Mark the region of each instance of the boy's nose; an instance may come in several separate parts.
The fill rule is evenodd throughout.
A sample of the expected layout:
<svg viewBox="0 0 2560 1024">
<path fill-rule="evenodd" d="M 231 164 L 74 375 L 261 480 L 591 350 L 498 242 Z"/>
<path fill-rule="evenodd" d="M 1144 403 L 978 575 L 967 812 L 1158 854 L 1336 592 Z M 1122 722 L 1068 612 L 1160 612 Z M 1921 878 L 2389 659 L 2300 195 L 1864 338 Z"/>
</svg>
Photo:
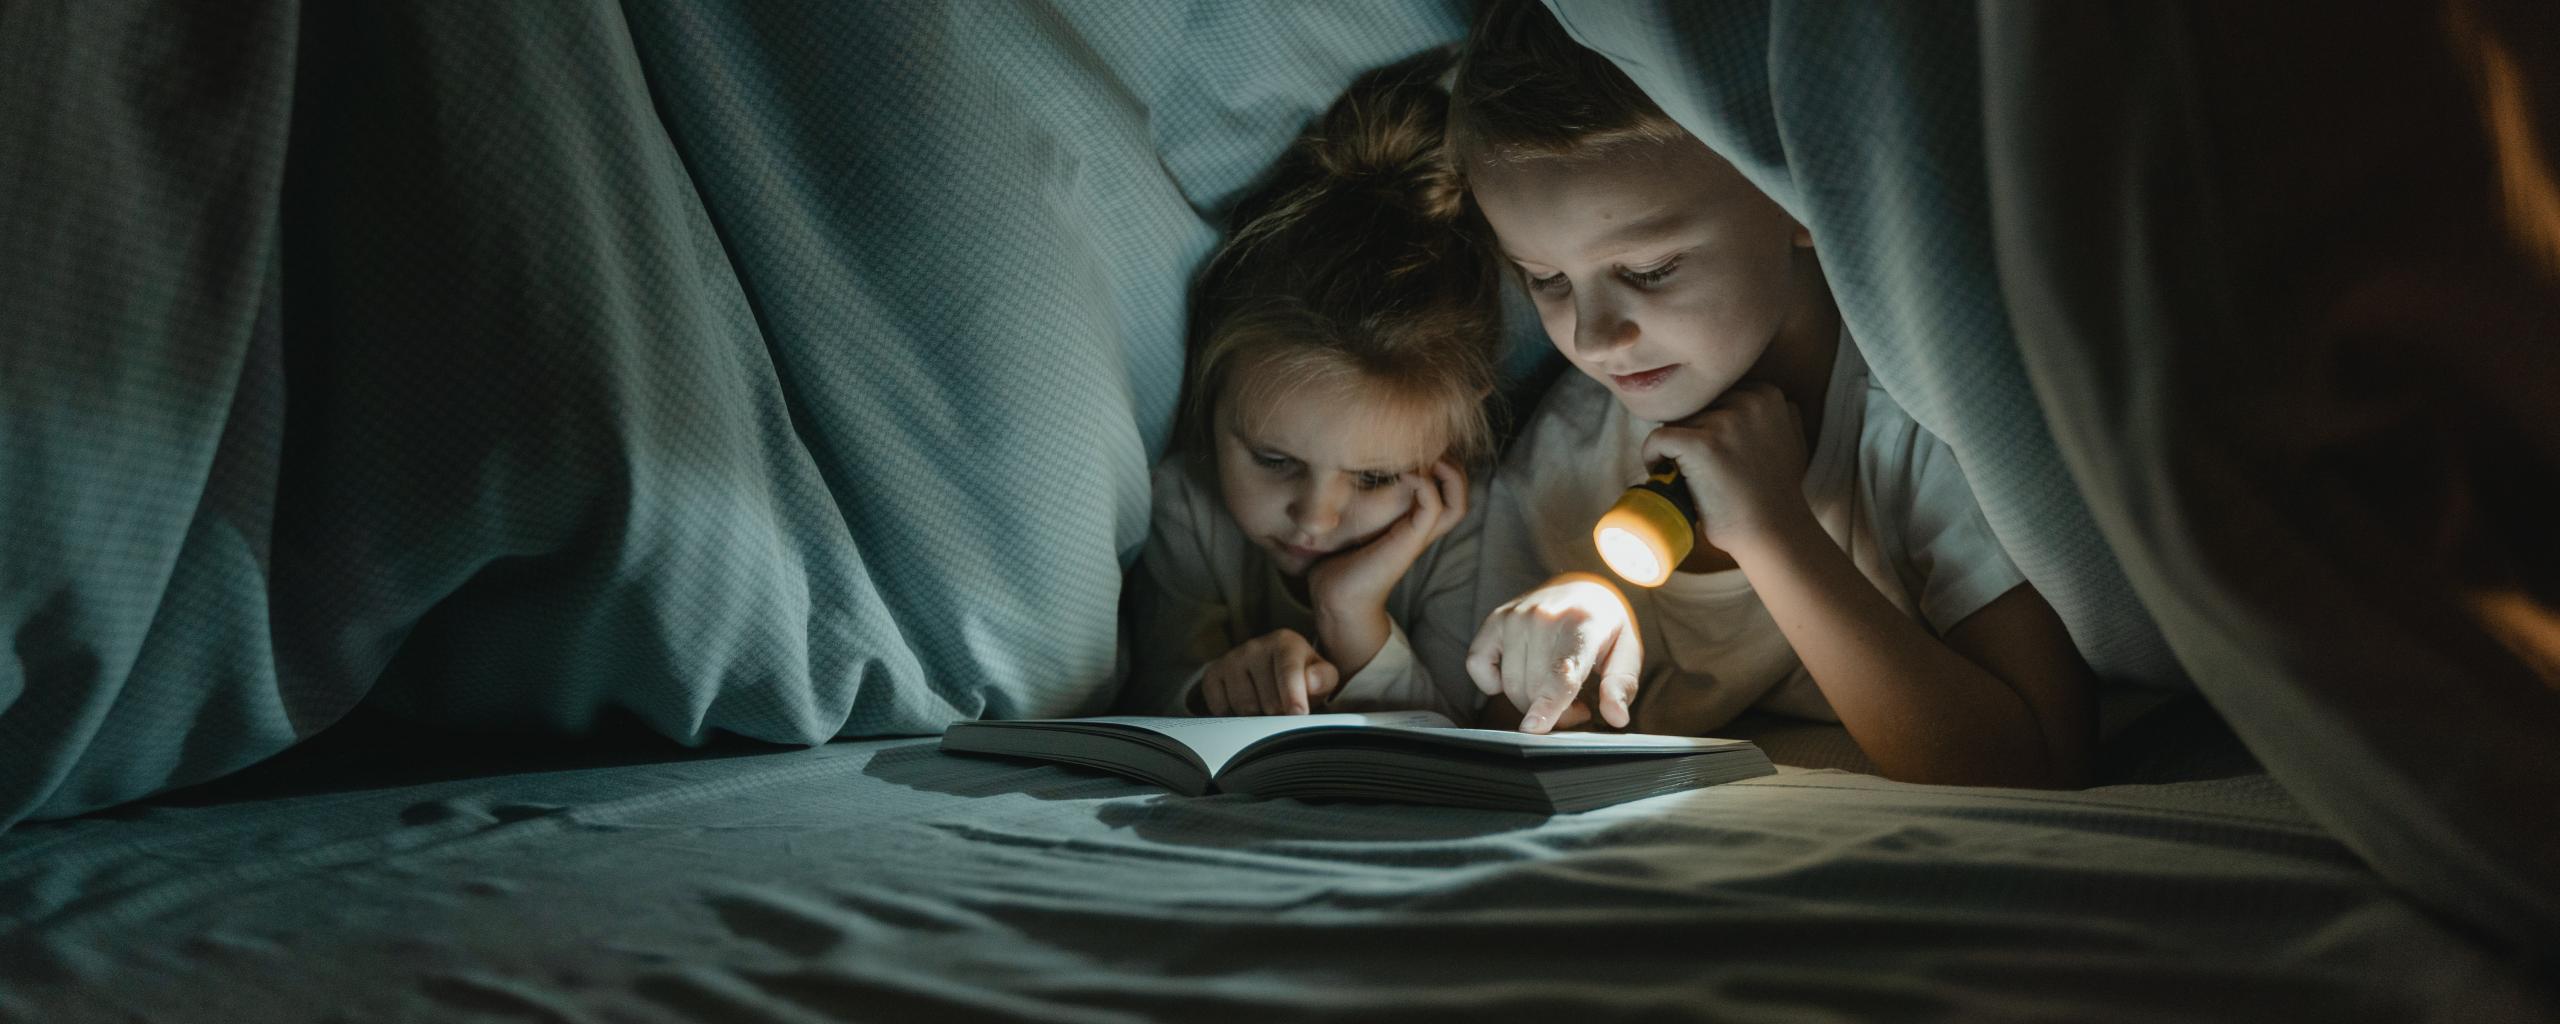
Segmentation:
<svg viewBox="0 0 2560 1024">
<path fill-rule="evenodd" d="M 1636 323 L 1608 304 L 1591 303 L 1576 309 L 1575 340 L 1576 353 L 1586 357 L 1596 356 L 1625 345 L 1634 340 L 1638 332 Z"/>
</svg>

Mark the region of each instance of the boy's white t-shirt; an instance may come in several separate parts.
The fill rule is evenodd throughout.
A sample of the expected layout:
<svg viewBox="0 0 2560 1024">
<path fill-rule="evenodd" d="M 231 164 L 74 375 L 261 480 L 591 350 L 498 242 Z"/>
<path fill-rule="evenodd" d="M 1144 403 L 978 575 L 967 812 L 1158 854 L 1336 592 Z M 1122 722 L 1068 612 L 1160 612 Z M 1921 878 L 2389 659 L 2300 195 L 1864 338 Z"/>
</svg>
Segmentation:
<svg viewBox="0 0 2560 1024">
<path fill-rule="evenodd" d="M 1212 486 L 1194 477 L 1178 454 L 1158 465 L 1152 476 L 1152 523 L 1143 555 L 1130 577 L 1131 682 L 1119 705 L 1131 713 L 1179 715 L 1207 664 L 1245 642 L 1282 628 L 1296 630 L 1312 644 L 1320 642 L 1313 610 L 1294 596 L 1264 550 L 1244 537 Z M 1482 516 L 1474 513 L 1423 552 L 1388 597 L 1391 636 L 1365 666 L 1343 683 L 1325 711 L 1432 710 L 1467 723 L 1480 697 L 1463 673 L 1463 655 L 1477 622 L 1431 618 L 1430 609 L 1462 616 L 1473 600 L 1475 535 Z M 1424 662 L 1456 664 L 1456 676 L 1434 676 Z M 1471 506 L 1480 508 L 1486 491 L 1481 481 L 1472 484 Z"/>
<path fill-rule="evenodd" d="M 1634 418 L 1603 385 L 1570 371 L 1553 386 L 1495 473 L 1481 533 L 1482 573 L 1474 618 L 1566 571 L 1588 571 L 1616 580 L 1635 610 L 1644 644 L 1644 662 L 1632 729 L 1643 732 L 1694 735 L 1722 727 L 1748 707 L 1825 721 L 1838 720 L 1740 569 L 1702 574 L 1680 573 L 1653 590 L 1624 583 L 1606 569 L 1592 544 L 1591 527 L 1628 486 L 1646 477 L 1640 445 L 1660 424 Z M 2025 580 L 1990 530 L 1950 449 L 1918 425 L 1874 382 L 1853 343 L 1843 334 L 1826 390 L 1820 436 L 1809 454 L 1804 493 L 1818 522 L 1887 599 L 1939 635 Z"/>
</svg>

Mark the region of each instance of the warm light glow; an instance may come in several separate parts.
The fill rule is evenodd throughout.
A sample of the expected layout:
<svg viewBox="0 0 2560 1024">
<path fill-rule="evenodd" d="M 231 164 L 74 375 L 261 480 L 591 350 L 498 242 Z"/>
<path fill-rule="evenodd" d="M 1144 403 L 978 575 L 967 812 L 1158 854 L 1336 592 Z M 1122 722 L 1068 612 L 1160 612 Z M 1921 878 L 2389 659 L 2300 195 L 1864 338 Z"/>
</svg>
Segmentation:
<svg viewBox="0 0 2560 1024">
<path fill-rule="evenodd" d="M 2450 13 L 2457 49 L 2470 60 L 2481 93 L 2480 102 L 2506 203 L 2506 226 L 2517 242 L 2531 253 L 2546 274 L 2560 274 L 2560 172 L 2549 160 L 2555 140 L 2541 137 L 2540 128 L 2553 122 L 2554 111 L 2532 109 L 2536 91 L 2512 48 L 2478 19 L 2470 4 L 2456 4 Z"/>
<path fill-rule="evenodd" d="M 1595 543 L 1607 565 L 1622 578 L 1639 585 L 1649 587 L 1658 586 L 1668 578 L 1665 553 L 1634 532 L 1617 526 L 1603 525 L 1595 533 Z"/>
<path fill-rule="evenodd" d="M 2549 687 L 2560 691 L 2560 609 L 2540 603 L 2520 590 L 2503 589 L 2475 590 L 2467 595 L 2470 606 L 2483 625 Z"/>
<path fill-rule="evenodd" d="M 1627 582 L 1644 587 L 1657 587 L 1668 581 L 1674 570 L 1694 549 L 1696 528 L 1688 512 L 1663 490 L 1667 486 L 1677 486 L 1677 477 L 1666 473 L 1665 479 L 1653 480 L 1628 489 L 1594 525 L 1592 539 L 1602 558 L 1612 571 Z"/>
</svg>

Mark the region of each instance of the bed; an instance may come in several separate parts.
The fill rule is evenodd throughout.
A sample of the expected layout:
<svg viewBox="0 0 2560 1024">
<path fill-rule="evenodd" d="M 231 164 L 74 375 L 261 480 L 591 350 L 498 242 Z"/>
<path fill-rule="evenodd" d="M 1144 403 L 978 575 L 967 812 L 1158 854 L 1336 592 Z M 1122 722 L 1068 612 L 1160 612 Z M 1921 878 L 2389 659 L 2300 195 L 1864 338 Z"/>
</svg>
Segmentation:
<svg viewBox="0 0 2560 1024">
<path fill-rule="evenodd" d="M 1102 774 L 938 754 L 930 738 L 953 720 L 1099 713 L 1120 680 L 1116 595 L 1146 530 L 1146 469 L 1164 454 L 1180 368 L 1184 282 L 1233 200 L 1354 73 L 1459 36 L 1467 3 L 1111 2 L 188 4 L 0 6 L 0 870 L 0 1023 L 185 1022 L 1375 1019 L 2550 1020 L 2560 1013 L 2560 694 L 2533 661 L 2553 574 L 2502 580 L 2486 605 L 2409 538 L 2550 521 L 2523 502 L 2560 491 L 2547 403 L 2560 371 L 2519 341 L 2500 363 L 2249 380 L 2210 373 L 2215 358 L 2344 363 L 2319 284 L 2380 282 L 2471 318 L 2350 334 L 2422 358 L 2548 335 L 2560 298 L 2487 258 L 2496 226 L 2467 80 L 2428 60 L 2436 12 L 2403 4 L 2314 23 L 2209 2 L 2130 5 L 1554 2 L 1563 21 L 1816 232 L 1845 317 L 1879 381 L 1958 454 L 1995 530 L 2110 685 L 2106 785 L 2070 794 L 1899 785 L 1867 774 L 1838 730 L 1755 722 L 1780 775 L 1555 819 L 1423 808 L 1169 796 Z M 2500 437 L 2444 465 L 2499 468 L 2472 503 L 2391 502 L 2329 467 L 2393 465 L 2372 424 L 2426 439 Z M 2340 380 L 2362 387 L 2331 430 L 2264 428 L 2263 409 L 2322 411 Z M 2264 141 L 2346 125 L 2356 158 L 2314 161 Z M 1527 401 L 1557 365 L 1527 327 L 1506 386 Z M 2362 266 L 2356 242 L 2412 223 L 2440 244 Z M 2301 284 L 2278 319 L 2219 290 L 2236 280 Z M 2440 507 L 2474 517 L 2433 533 L 2389 517 Z"/>
<path fill-rule="evenodd" d="M 1843 770 L 1790 768 L 1766 778 L 1561 817 L 1365 804 L 1180 797 L 1079 768 L 941 754 L 930 739 L 849 740 L 797 751 L 735 742 L 681 757 L 638 731 L 573 750 L 335 734 L 234 779 L 85 819 L 25 826 L 0 838 L 0 972 L 0 1022 L 654 1021 L 1508 1019 L 1662 1020 L 2471 1021 L 2548 1019 L 2553 1007 L 2540 980 L 2392 890 L 2263 774 L 2200 746 L 2181 770 L 2211 778 L 2055 793 L 1902 785 Z"/>
</svg>

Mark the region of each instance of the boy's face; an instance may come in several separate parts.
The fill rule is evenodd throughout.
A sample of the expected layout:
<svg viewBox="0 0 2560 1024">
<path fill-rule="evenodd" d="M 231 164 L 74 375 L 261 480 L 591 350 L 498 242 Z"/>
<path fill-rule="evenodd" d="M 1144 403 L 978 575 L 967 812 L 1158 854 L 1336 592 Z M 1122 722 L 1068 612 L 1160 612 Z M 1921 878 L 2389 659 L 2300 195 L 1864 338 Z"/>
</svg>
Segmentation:
<svg viewBox="0 0 2560 1024">
<path fill-rule="evenodd" d="M 1219 399 L 1216 419 L 1218 476 L 1224 503 L 1245 536 L 1268 553 L 1281 573 L 1301 577 L 1316 560 L 1372 541 L 1413 507 L 1420 476 L 1446 449 L 1445 427 L 1415 404 L 1355 382 L 1306 384 L 1283 394 L 1247 394 L 1234 380 L 1252 367 L 1239 367 Z"/>
<path fill-rule="evenodd" d="M 1803 301 L 1808 282 L 1797 255 L 1811 246 L 1811 234 L 1704 145 L 1686 136 L 1672 142 L 1626 142 L 1589 157 L 1503 161 L 1481 158 L 1468 168 L 1474 197 L 1533 299 L 1550 340 L 1580 370 L 1611 389 L 1633 416 L 1657 422 L 1679 421 L 1701 410 L 1749 373 Z"/>
</svg>

